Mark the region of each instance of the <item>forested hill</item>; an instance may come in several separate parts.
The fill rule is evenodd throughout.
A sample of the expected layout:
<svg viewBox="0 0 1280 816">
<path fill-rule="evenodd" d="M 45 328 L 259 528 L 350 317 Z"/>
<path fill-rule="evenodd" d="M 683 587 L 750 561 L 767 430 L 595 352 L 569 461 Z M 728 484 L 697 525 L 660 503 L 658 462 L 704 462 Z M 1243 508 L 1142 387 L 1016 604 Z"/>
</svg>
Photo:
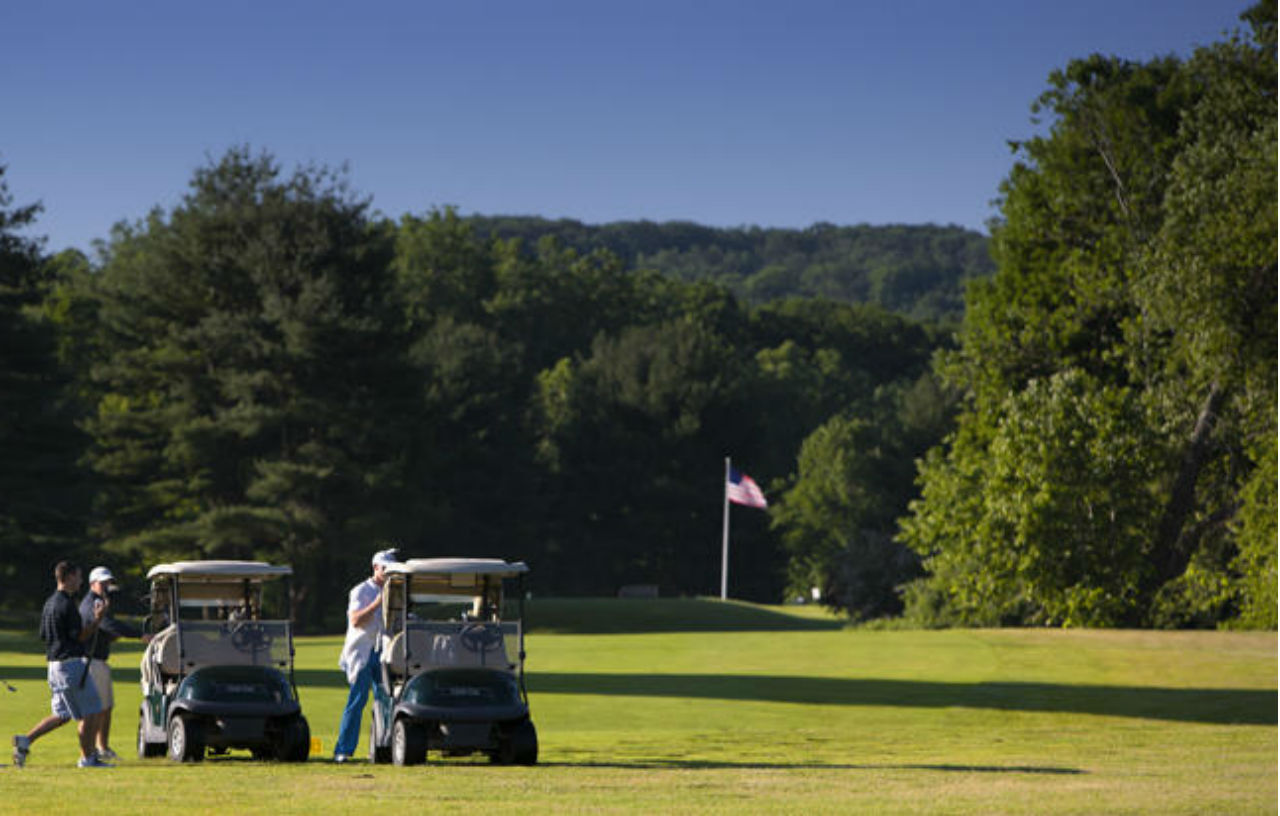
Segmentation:
<svg viewBox="0 0 1280 816">
<path fill-rule="evenodd" d="M 551 235 L 564 245 L 584 253 L 599 249 L 609 250 L 633 268 L 650 269 L 683 281 L 714 281 L 754 304 L 788 296 L 820 296 L 851 303 L 870 303 L 919 319 L 958 320 L 963 312 L 964 281 L 989 275 L 994 269 L 985 235 L 955 226 L 837 226 L 821 223 L 802 230 L 769 228 L 714 228 L 687 222 L 626 221 L 593 226 L 573 220 L 551 220 L 535 217 L 477 215 L 466 218 L 479 235 L 519 239 L 526 248 Z"/>
</svg>

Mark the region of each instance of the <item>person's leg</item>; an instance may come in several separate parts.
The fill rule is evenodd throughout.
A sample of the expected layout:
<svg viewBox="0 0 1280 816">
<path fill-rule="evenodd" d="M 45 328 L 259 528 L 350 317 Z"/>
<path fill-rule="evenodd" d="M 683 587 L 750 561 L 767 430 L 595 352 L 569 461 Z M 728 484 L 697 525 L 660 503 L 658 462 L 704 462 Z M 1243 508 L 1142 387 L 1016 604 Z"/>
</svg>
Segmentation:
<svg viewBox="0 0 1280 816">
<path fill-rule="evenodd" d="M 104 753 L 109 750 L 109 737 L 111 722 L 111 718 L 113 709 L 109 708 L 100 713 L 100 719 L 95 740 L 95 745 L 97 750 Z"/>
<path fill-rule="evenodd" d="M 88 675 L 91 667 L 80 661 L 64 661 L 66 685 L 60 690 L 66 710 L 72 718 L 76 719 L 82 763 L 94 763 L 95 745 L 103 717 L 103 706 L 99 698 L 96 685 Z"/>
<path fill-rule="evenodd" d="M 109 665 L 104 661 L 94 661 L 90 666 L 90 680 L 94 685 L 103 708 L 102 713 L 98 720 L 94 742 L 96 749 L 101 755 L 110 751 L 110 742 L 109 738 L 114 700 L 111 674 Z"/>
<path fill-rule="evenodd" d="M 18 767 L 23 767 L 30 751 L 31 745 L 34 740 L 64 724 L 68 720 L 52 713 L 43 719 L 30 731 L 26 734 L 14 735 L 12 739 L 13 751 L 13 764 Z"/>
<path fill-rule="evenodd" d="M 25 735 L 29 742 L 33 742 L 40 737 L 52 731 L 68 722 L 70 718 L 51 714 L 43 719 Z"/>
<path fill-rule="evenodd" d="M 382 683 L 382 665 L 379 652 L 374 652 L 367 669 L 373 692 L 374 704 L 374 710 L 371 714 L 371 718 L 379 716 L 378 712 L 387 710 L 384 707 L 388 699 L 388 694 Z"/>
<path fill-rule="evenodd" d="M 77 721 L 77 729 L 81 756 L 82 760 L 88 760 L 95 755 L 95 746 L 96 738 L 103 712 L 99 712 Z"/>
<path fill-rule="evenodd" d="M 367 669 L 360 672 L 350 688 L 347 702 L 342 715 L 338 737 L 334 749 L 334 756 L 350 757 L 357 747 L 363 711 L 366 704 L 371 685 L 371 674 Z"/>
<path fill-rule="evenodd" d="M 43 718 L 25 735 L 20 734 L 13 737 L 13 763 L 20 767 L 24 765 L 32 743 L 37 739 L 61 726 L 72 719 L 74 712 L 66 695 L 67 687 L 66 671 L 61 661 L 51 661 L 48 665 L 48 681 L 51 696 L 50 700 L 51 714 Z"/>
</svg>

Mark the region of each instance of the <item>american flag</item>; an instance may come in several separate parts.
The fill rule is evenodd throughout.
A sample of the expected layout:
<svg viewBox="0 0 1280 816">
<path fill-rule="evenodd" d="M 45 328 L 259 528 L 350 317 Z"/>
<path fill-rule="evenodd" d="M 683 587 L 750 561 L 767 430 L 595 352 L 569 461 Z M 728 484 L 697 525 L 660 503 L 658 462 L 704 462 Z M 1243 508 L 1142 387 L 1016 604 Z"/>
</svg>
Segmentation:
<svg viewBox="0 0 1280 816">
<path fill-rule="evenodd" d="M 737 504 L 760 508 L 767 508 L 767 501 L 763 493 L 756 483 L 747 475 L 730 466 L 725 488 L 728 500 Z"/>
</svg>

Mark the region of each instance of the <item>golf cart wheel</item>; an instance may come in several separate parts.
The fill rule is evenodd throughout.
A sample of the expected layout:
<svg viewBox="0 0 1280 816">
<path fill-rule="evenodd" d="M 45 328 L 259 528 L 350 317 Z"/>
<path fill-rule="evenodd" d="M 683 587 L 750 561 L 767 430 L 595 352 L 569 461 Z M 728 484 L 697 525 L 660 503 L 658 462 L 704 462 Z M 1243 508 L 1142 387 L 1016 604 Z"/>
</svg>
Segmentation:
<svg viewBox="0 0 1280 816">
<path fill-rule="evenodd" d="M 503 728 L 499 740 L 499 747 L 490 757 L 495 764 L 510 765 L 522 765 L 531 766 L 537 764 L 538 746 L 536 730 L 531 721 L 526 719 L 510 727 Z"/>
<path fill-rule="evenodd" d="M 205 748 L 203 729 L 199 722 L 182 714 L 178 714 L 170 719 L 167 735 L 167 754 L 170 760 L 177 762 L 199 762 L 204 758 Z"/>
<path fill-rule="evenodd" d="M 391 750 L 390 746 L 379 746 L 377 740 L 377 730 L 375 721 L 376 713 L 371 718 L 369 736 L 368 740 L 369 752 L 368 757 L 370 764 L 388 764 L 391 760 Z"/>
<path fill-rule="evenodd" d="M 427 750 L 427 736 L 425 727 L 420 724 L 416 724 L 404 718 L 398 718 L 393 725 L 391 750 L 393 764 L 401 766 L 416 765 L 425 763 Z"/>
<path fill-rule="evenodd" d="M 275 747 L 275 758 L 284 762 L 304 762 L 308 760 L 310 749 L 310 734 L 309 725 L 305 717 L 299 715 L 289 719 L 284 726 Z"/>
<path fill-rule="evenodd" d="M 153 743 L 146 741 L 145 734 L 141 720 L 138 725 L 137 748 L 138 759 L 143 759 L 152 758 L 164 755 L 166 748 L 165 743 Z"/>
</svg>

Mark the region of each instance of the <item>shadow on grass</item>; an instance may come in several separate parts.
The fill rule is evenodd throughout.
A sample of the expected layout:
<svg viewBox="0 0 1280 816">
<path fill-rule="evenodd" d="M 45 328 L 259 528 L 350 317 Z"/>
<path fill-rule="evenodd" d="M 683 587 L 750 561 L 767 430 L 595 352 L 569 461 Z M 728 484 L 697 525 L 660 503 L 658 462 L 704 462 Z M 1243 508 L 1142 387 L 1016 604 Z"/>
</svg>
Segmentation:
<svg viewBox="0 0 1280 816">
<path fill-rule="evenodd" d="M 682 760 L 652 760 L 628 762 L 597 762 L 591 761 L 539 762 L 541 767 L 590 768 L 619 769 L 625 770 L 646 769 L 716 770 L 860 770 L 874 771 L 895 770 L 913 770 L 934 772 L 1075 775 L 1088 773 L 1082 769 L 1047 766 L 1001 766 L 938 764 L 852 764 L 830 763 L 771 763 Z"/>
<path fill-rule="evenodd" d="M 1009 766 L 942 764 L 860 764 L 804 762 L 784 763 L 740 762 L 699 760 L 653 759 L 630 761 L 539 761 L 538 767 L 547 768 L 625 770 L 750 770 L 879 771 L 899 770 L 953 773 L 1002 774 L 1080 775 L 1089 773 L 1083 769 L 1049 766 Z M 447 766 L 490 765 L 490 760 L 480 755 L 442 759 L 433 754 L 430 759 L 430 764 Z M 206 757 L 204 761 L 210 765 L 227 764 L 245 764 L 258 765 L 262 762 L 242 753 Z M 355 778 L 376 778 L 369 772 L 378 767 L 361 758 L 356 758 L 345 763 L 345 769 L 361 769 L 366 772 L 350 774 Z M 329 757 L 314 754 L 307 762 L 329 764 Z"/>
<path fill-rule="evenodd" d="M 1082 769 L 1050 766 L 933 764 L 864 764 L 797 762 L 740 762 L 709 760 L 656 759 L 624 761 L 539 761 L 538 766 L 544 768 L 637 770 L 740 770 L 890 771 L 897 770 L 955 773 L 1070 775 L 1079 775 L 1089 773 Z M 480 755 L 442 759 L 433 753 L 430 764 L 449 765 L 491 765 L 490 760 Z M 242 753 L 206 757 L 205 761 L 211 764 L 236 763 L 260 764 L 259 760 Z M 362 758 L 356 758 L 345 763 L 347 768 L 371 770 L 376 767 Z M 318 763 L 329 763 L 329 757 L 314 754 L 308 761 Z M 374 778 L 369 773 L 355 775 L 359 778 Z"/>
<path fill-rule="evenodd" d="M 308 688 L 333 688 L 345 691 L 349 688 L 344 673 L 335 667 L 331 670 L 327 669 L 295 669 L 294 679 L 304 696 Z M 45 664 L 37 666 L 0 666 L 0 680 L 9 681 L 46 681 L 47 671 Z M 120 665 L 112 661 L 111 670 L 112 679 L 118 688 L 121 684 L 137 686 L 140 682 L 140 671 L 136 658 L 126 658 L 130 662 Z M 0 687 L 1 694 L 4 687 Z"/>
<path fill-rule="evenodd" d="M 1017 682 L 957 683 L 933 681 L 697 674 L 601 674 L 537 672 L 526 675 L 530 694 L 571 694 L 735 700 L 822 705 L 922 708 L 965 708 L 1007 711 L 1073 713 L 1223 725 L 1277 725 L 1277 694 L 1275 690 L 1137 687 Z M 299 669 L 294 676 L 304 698 L 308 688 L 348 689 L 344 675 L 335 669 Z M 0 680 L 46 680 L 44 665 L 0 668 Z M 138 684 L 139 672 L 135 666 L 113 666 L 112 673 L 116 684 Z"/>
<path fill-rule="evenodd" d="M 1220 689 L 1183 689 L 1014 682 L 960 683 L 926 681 L 731 675 L 531 673 L 528 678 L 529 693 L 618 695 L 699 698 L 827 705 L 942 708 L 955 707 L 1012 711 L 1077 713 L 1214 724 L 1276 725 L 1277 721 L 1277 696 L 1275 691 Z"/>
</svg>

